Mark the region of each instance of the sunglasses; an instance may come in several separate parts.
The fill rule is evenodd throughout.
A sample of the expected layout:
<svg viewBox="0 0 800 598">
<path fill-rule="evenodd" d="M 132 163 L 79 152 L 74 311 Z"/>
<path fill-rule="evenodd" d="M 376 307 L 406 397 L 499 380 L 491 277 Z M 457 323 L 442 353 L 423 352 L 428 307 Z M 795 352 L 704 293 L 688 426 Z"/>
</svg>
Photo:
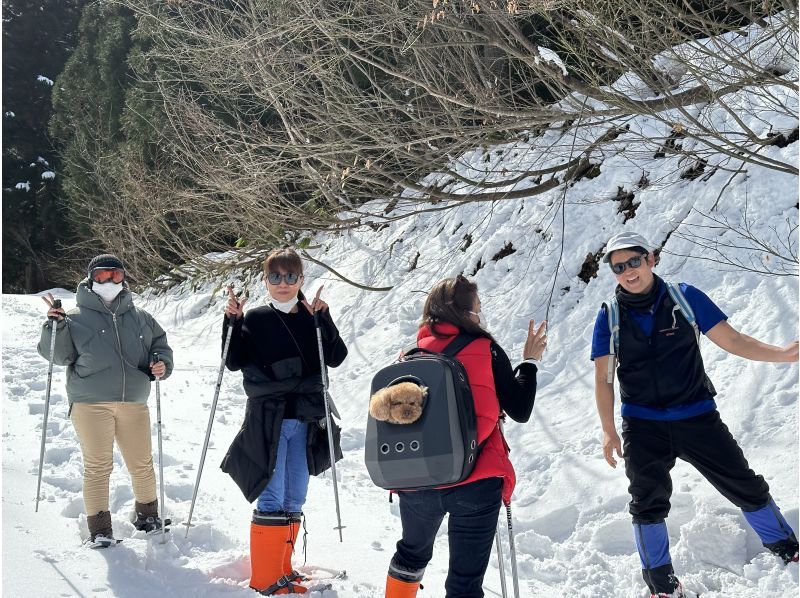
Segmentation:
<svg viewBox="0 0 800 598">
<path fill-rule="evenodd" d="M 297 283 L 300 279 L 300 275 L 291 272 L 286 274 L 281 274 L 277 272 L 270 272 L 267 276 L 267 280 L 270 284 L 277 285 L 284 281 L 289 285 L 293 285 Z"/>
<path fill-rule="evenodd" d="M 627 261 L 614 264 L 611 264 L 611 269 L 613 273 L 617 275 L 621 274 L 628 268 L 634 269 L 640 267 L 643 259 L 648 255 L 644 254 L 642 255 L 636 256 L 629 259 Z"/>
<path fill-rule="evenodd" d="M 91 278 L 93 282 L 100 283 L 104 283 L 111 281 L 114 283 L 122 283 L 125 277 L 125 270 L 118 268 L 96 268 L 91 271 Z"/>
</svg>

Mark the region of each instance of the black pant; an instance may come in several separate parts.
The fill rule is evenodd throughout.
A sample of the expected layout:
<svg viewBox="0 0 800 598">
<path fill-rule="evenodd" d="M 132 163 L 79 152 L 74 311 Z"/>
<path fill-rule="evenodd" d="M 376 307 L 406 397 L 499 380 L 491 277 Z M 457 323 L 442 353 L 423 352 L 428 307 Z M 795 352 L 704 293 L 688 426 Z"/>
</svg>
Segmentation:
<svg viewBox="0 0 800 598">
<path fill-rule="evenodd" d="M 448 522 L 449 558 L 449 568 L 445 586 L 447 598 L 482 598 L 484 594 L 482 588 L 483 579 L 487 568 L 497 525 L 501 498 L 502 478 L 489 478 L 448 489 L 399 492 L 402 529 L 402 538 L 397 544 L 397 550 L 392 560 L 393 564 L 411 571 L 424 569 L 432 557 L 436 534 L 446 513 L 450 514 Z"/>
<path fill-rule="evenodd" d="M 629 491 L 631 495 L 630 510 L 634 523 L 655 523 L 663 520 L 669 514 L 672 485 L 670 473 L 677 457 L 691 464 L 725 497 L 744 511 L 752 511 L 764 507 L 770 500 L 768 483 L 750 468 L 741 450 L 716 410 L 689 419 L 674 421 L 660 421 L 624 417 L 622 431 L 626 474 L 630 482 Z"/>
</svg>

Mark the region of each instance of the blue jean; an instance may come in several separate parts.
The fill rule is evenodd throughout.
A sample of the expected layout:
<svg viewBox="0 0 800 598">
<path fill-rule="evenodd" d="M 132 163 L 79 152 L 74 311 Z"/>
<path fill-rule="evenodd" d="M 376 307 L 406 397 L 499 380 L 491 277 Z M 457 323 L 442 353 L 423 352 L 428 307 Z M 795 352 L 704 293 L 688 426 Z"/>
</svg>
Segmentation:
<svg viewBox="0 0 800 598">
<path fill-rule="evenodd" d="M 489 478 L 446 489 L 430 489 L 398 493 L 402 526 L 402 538 L 398 543 L 390 568 L 397 567 L 404 571 L 418 572 L 419 576 L 432 557 L 436 534 L 444 517 L 448 512 L 449 567 L 445 585 L 446 597 L 479 598 L 484 596 L 482 585 L 495 535 L 501 503 L 502 480 L 498 478 Z"/>
<path fill-rule="evenodd" d="M 295 419 L 287 419 L 282 422 L 275 469 L 269 483 L 257 500 L 257 510 L 265 512 L 301 512 L 306 499 L 309 481 L 306 446 L 307 442 L 307 430 L 308 424 Z"/>
</svg>

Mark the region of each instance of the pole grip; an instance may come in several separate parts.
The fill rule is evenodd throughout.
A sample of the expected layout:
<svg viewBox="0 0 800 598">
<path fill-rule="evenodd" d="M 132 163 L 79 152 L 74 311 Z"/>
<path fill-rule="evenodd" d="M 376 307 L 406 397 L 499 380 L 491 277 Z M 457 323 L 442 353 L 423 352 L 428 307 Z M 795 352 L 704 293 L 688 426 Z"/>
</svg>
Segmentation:
<svg viewBox="0 0 800 598">
<path fill-rule="evenodd" d="M 62 307 L 62 303 L 60 299 L 53 299 L 52 309 L 57 309 Z M 56 321 L 58 317 L 51 316 L 48 318 L 52 321 Z"/>
</svg>

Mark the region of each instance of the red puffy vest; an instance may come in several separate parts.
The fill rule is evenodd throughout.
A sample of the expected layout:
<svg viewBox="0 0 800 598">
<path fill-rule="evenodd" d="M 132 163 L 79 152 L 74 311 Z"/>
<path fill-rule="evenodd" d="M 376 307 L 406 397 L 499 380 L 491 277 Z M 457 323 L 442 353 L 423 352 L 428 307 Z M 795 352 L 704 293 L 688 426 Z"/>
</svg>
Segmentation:
<svg viewBox="0 0 800 598">
<path fill-rule="evenodd" d="M 516 479 L 513 467 L 508 457 L 508 448 L 498 426 L 500 407 L 496 392 L 492 369 L 490 346 L 491 341 L 487 338 L 480 338 L 471 343 L 455 356 L 465 367 L 472 392 L 476 412 L 479 444 L 485 442 L 472 472 L 468 478 L 454 486 L 466 484 L 482 479 L 493 477 L 503 477 L 503 489 L 502 494 L 504 503 L 509 505 Z M 434 336 L 428 326 L 423 326 L 419 329 L 417 338 L 418 346 L 436 352 L 441 352 L 446 346 L 460 332 L 457 327 L 448 323 L 440 323 L 435 325 L 436 332 L 444 337 Z"/>
</svg>

